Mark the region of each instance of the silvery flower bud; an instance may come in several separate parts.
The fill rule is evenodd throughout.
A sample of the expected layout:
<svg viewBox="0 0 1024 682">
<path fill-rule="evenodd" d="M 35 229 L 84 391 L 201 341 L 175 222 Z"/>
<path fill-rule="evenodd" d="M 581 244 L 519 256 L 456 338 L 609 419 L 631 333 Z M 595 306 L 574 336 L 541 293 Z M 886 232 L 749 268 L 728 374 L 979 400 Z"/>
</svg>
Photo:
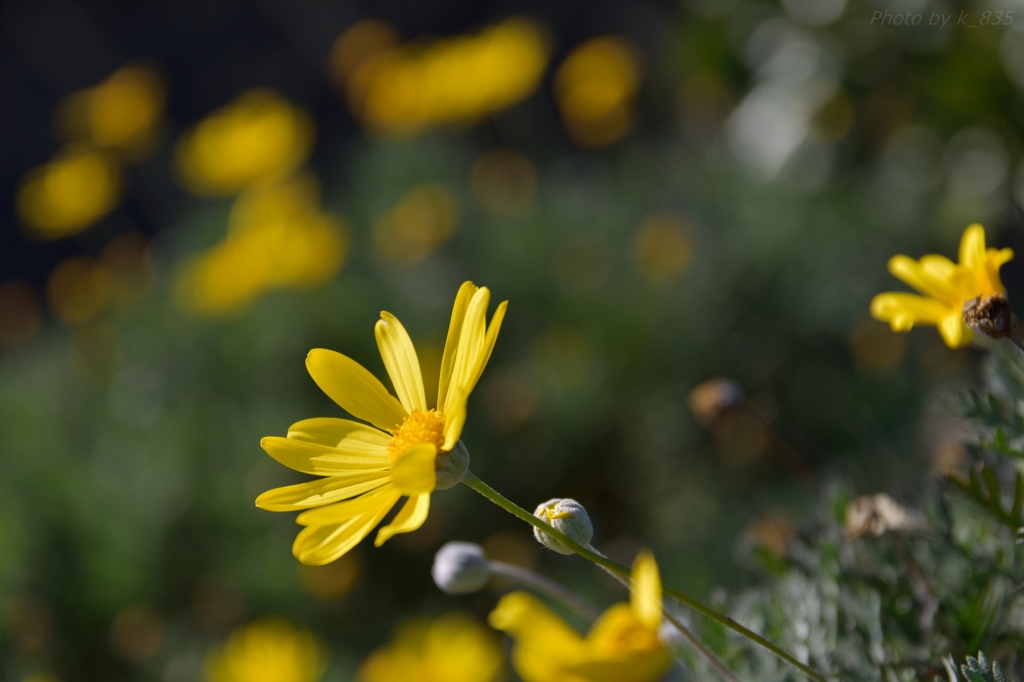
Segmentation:
<svg viewBox="0 0 1024 682">
<path fill-rule="evenodd" d="M 588 547 L 593 536 L 593 526 L 588 514 L 583 506 L 576 501 L 568 498 L 554 498 L 536 507 L 534 515 L 582 546 Z M 573 554 L 574 551 L 538 528 L 534 528 L 534 535 L 539 542 L 551 550 L 564 554 Z"/>
<path fill-rule="evenodd" d="M 436 490 L 444 490 L 452 487 L 461 482 L 468 468 L 470 461 L 469 451 L 460 439 L 450 452 L 439 452 L 435 462 L 436 470 Z"/>
<path fill-rule="evenodd" d="M 487 582 L 490 572 L 486 558 L 481 547 L 473 543 L 458 541 L 445 543 L 436 553 L 431 573 L 435 583 L 444 592 L 455 595 L 472 593 L 481 590 Z"/>
</svg>

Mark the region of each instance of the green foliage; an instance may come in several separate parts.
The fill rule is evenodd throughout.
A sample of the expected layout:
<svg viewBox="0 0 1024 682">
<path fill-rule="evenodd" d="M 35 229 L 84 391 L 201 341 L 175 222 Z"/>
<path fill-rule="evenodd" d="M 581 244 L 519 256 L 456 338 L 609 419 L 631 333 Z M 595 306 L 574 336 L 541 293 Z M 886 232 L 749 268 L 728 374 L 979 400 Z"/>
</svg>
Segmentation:
<svg viewBox="0 0 1024 682">
<path fill-rule="evenodd" d="M 990 662 L 983 651 L 979 651 L 977 658 L 967 656 L 966 663 L 960 666 L 960 670 L 967 682 L 1006 682 L 1006 677 L 998 662 Z M 943 658 L 943 664 L 946 670 L 949 682 L 961 682 L 953 657 L 951 655 Z M 934 682 L 946 682 L 937 676 Z"/>
</svg>

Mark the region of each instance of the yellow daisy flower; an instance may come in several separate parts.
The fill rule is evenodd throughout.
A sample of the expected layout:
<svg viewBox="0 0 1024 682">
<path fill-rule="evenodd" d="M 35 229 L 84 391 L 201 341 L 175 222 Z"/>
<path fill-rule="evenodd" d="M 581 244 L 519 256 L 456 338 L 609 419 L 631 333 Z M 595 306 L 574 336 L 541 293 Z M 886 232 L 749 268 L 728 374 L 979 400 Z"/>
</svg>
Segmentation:
<svg viewBox="0 0 1024 682">
<path fill-rule="evenodd" d="M 495 633 L 463 614 L 455 612 L 444 615 L 432 622 L 421 619 L 413 619 L 401 625 L 392 643 L 373 652 L 361 664 L 355 678 L 359 682 L 491 682 L 499 676 L 503 662 L 503 651 Z"/>
<path fill-rule="evenodd" d="M 584 639 L 541 602 L 527 592 L 519 591 L 505 595 L 488 619 L 492 626 L 507 633 L 516 640 L 512 653 L 513 666 L 524 682 L 649 682 L 659 679 L 673 662 L 657 637 L 662 620 L 661 583 L 656 563 L 651 552 L 643 551 L 636 559 L 632 571 L 634 585 L 630 603 L 614 604 L 598 619 Z"/>
<path fill-rule="evenodd" d="M 999 276 L 999 268 L 1013 257 L 1012 249 L 986 249 L 984 229 L 980 224 L 972 224 L 965 230 L 960 244 L 959 263 L 955 264 L 943 256 L 933 254 L 924 256 L 918 262 L 904 255 L 894 256 L 888 263 L 889 272 L 924 295 L 895 292 L 881 293 L 872 300 L 870 309 L 873 317 L 889 323 L 894 332 L 908 332 L 915 324 L 936 325 L 947 346 L 954 348 L 969 345 L 973 338 L 973 332 L 965 323 L 963 317 L 964 304 L 976 298 L 1006 294 Z"/>
<path fill-rule="evenodd" d="M 466 402 L 490 358 L 508 302 L 499 304 L 488 326 L 486 317 L 491 292 L 466 281 L 457 294 L 442 360 L 436 410 L 427 407 L 420 366 L 411 338 L 396 317 L 384 311 L 375 327 L 376 341 L 398 398 L 393 397 L 370 372 L 350 358 L 331 350 L 313 349 L 306 359 L 307 370 L 320 388 L 349 414 L 370 424 L 335 418 L 306 419 L 291 426 L 286 437 L 264 437 L 260 445 L 270 456 L 292 469 L 325 478 L 271 490 L 257 497 L 256 506 L 272 511 L 310 510 L 298 515 L 297 522 L 305 527 L 294 541 L 293 553 L 303 564 L 318 565 L 332 562 L 354 547 L 378 524 L 404 495 L 409 498 L 394 519 L 380 530 L 374 543 L 378 547 L 395 534 L 419 529 L 428 515 L 431 491 L 456 485 L 468 467 L 468 454 L 459 440 L 466 417 Z"/>
</svg>

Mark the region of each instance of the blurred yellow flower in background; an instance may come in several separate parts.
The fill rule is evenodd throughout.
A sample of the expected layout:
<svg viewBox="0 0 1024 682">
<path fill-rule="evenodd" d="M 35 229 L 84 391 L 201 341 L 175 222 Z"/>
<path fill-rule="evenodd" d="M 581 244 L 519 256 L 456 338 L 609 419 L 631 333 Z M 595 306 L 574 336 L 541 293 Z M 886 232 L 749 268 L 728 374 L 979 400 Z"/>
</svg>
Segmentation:
<svg viewBox="0 0 1024 682">
<path fill-rule="evenodd" d="M 406 192 L 395 206 L 374 225 L 372 235 L 374 249 L 388 261 L 399 264 L 415 263 L 425 258 L 438 246 L 449 240 L 456 230 L 458 218 L 458 206 L 452 193 L 441 184 L 427 183 L 415 187 Z"/>
<path fill-rule="evenodd" d="M 508 303 L 499 303 L 489 326 L 485 320 L 491 292 L 466 281 L 457 294 L 442 360 L 436 409 L 428 409 L 419 360 L 408 333 L 395 316 L 383 311 L 374 331 L 382 358 L 398 398 L 393 397 L 376 377 L 349 357 L 326 349 L 312 349 L 306 360 L 307 370 L 320 388 L 348 413 L 372 425 L 338 418 L 311 418 L 291 425 L 286 438 L 265 436 L 260 445 L 271 457 L 292 469 L 325 478 L 271 490 L 257 497 L 256 506 L 272 511 L 310 510 L 298 515 L 297 522 L 305 527 L 294 541 L 293 554 L 303 563 L 317 565 L 336 560 L 361 541 L 405 495 L 408 499 L 394 519 L 379 531 L 374 545 L 380 546 L 393 535 L 417 530 L 428 516 L 431 492 L 438 486 L 449 487 L 459 481 L 469 458 L 455 480 L 441 482 L 438 474 L 454 456 L 466 417 L 466 402 L 490 358 Z"/>
<path fill-rule="evenodd" d="M 452 612 L 431 622 L 424 619 L 413 619 L 401 624 L 391 644 L 375 651 L 363 661 L 356 675 L 356 682 L 492 682 L 501 671 L 503 660 L 502 649 L 494 634 L 464 614 Z"/>
<path fill-rule="evenodd" d="M 662 601 L 660 577 L 653 554 L 643 550 L 635 560 L 632 571 L 633 587 L 630 603 L 615 604 L 603 613 L 584 639 L 535 597 L 523 590 L 504 595 L 488 619 L 492 626 L 509 634 L 515 641 L 511 659 L 516 672 L 527 682 L 651 682 L 660 678 L 673 663 L 657 637 L 662 618 Z"/>
<path fill-rule="evenodd" d="M 548 60 L 548 53 L 541 31 L 530 22 L 520 19 L 510 19 L 482 30 L 479 34 L 442 39 L 426 45 L 418 44 L 390 48 L 395 35 L 377 22 L 356 24 L 340 37 L 332 56 L 332 70 L 346 81 L 351 110 L 370 128 L 390 135 L 410 135 L 441 124 L 473 121 L 482 116 L 502 110 L 526 98 L 539 84 Z"/>
<path fill-rule="evenodd" d="M 907 332 L 915 325 L 932 325 L 937 327 L 947 346 L 957 348 L 969 345 L 973 338 L 973 331 L 964 323 L 963 310 L 965 303 L 979 297 L 1006 294 L 999 275 L 999 268 L 1013 257 L 1012 249 L 986 249 L 984 229 L 980 224 L 972 224 L 964 232 L 960 243 L 959 263 L 955 264 L 944 256 L 932 254 L 924 256 L 918 262 L 904 255 L 894 256 L 888 263 L 889 272 L 924 295 L 895 292 L 882 293 L 873 298 L 870 308 L 872 316 L 879 320 L 889 323 L 893 331 Z"/>
<path fill-rule="evenodd" d="M 137 156 L 148 149 L 156 131 L 166 98 L 165 86 L 159 75 L 152 69 L 136 66 L 120 68 L 94 88 L 77 91 L 66 97 L 58 108 L 57 125 L 64 136 L 70 139 L 86 139 L 98 146 L 113 148 L 130 156 Z"/>
<path fill-rule="evenodd" d="M 138 157 L 148 151 L 164 104 L 165 94 L 163 82 L 153 70 L 140 67 L 123 67 L 95 87 L 74 92 L 63 99 L 57 110 L 56 126 L 70 142 L 49 162 L 31 169 L 22 180 L 16 201 L 18 214 L 36 236 L 53 239 L 74 235 L 86 229 L 115 208 L 120 199 L 121 173 L 119 156 Z"/>
<path fill-rule="evenodd" d="M 302 165 L 309 155 L 314 136 L 312 121 L 308 115 L 271 90 L 253 89 L 240 96 L 237 101 L 211 114 L 179 140 L 175 151 L 177 166 L 181 179 L 190 190 L 202 195 L 225 195 L 234 193 L 253 183 L 271 181 L 289 175 Z"/>
<path fill-rule="evenodd" d="M 580 145 L 596 148 L 605 147 L 621 139 L 631 127 L 633 118 L 632 101 L 640 85 L 640 63 L 634 48 L 618 37 L 605 36 L 590 40 L 576 47 L 559 66 L 554 78 L 554 91 L 566 130 Z"/>
<path fill-rule="evenodd" d="M 178 301 L 184 307 L 209 316 L 223 315 L 240 309 L 271 289 L 286 287 L 313 287 L 325 283 L 340 270 L 349 249 L 349 230 L 340 218 L 322 212 L 317 205 L 319 192 L 315 178 L 307 173 L 275 184 L 254 186 L 241 194 L 232 206 L 227 237 L 206 252 L 194 258 L 180 270 L 177 281 Z"/>
<path fill-rule="evenodd" d="M 33 169 L 23 179 L 17 198 L 17 207 L 20 217 L 40 234 L 50 239 L 73 235 L 87 228 L 115 208 L 119 199 L 120 171 L 117 159 L 110 153 L 96 148 L 72 146 L 66 149 L 48 163 Z"/>
<path fill-rule="evenodd" d="M 326 668 L 326 656 L 312 632 L 293 625 L 281 619 L 272 617 L 256 621 L 233 631 L 221 649 L 214 652 L 207 658 L 205 667 L 207 682 L 316 682 L 323 674 Z"/>
</svg>

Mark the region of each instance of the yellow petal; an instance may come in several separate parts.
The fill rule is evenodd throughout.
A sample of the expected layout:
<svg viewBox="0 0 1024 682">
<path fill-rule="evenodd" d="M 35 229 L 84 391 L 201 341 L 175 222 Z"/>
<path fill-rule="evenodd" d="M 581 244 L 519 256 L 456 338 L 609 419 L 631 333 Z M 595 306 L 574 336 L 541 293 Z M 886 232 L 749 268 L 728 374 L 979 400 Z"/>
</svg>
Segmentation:
<svg viewBox="0 0 1024 682">
<path fill-rule="evenodd" d="M 496 342 L 499 331 L 508 306 L 507 299 L 498 305 L 493 315 L 490 323 L 487 329 L 486 335 L 479 355 L 475 360 L 475 366 L 471 375 L 471 380 L 465 389 L 467 394 L 471 392 L 477 383 L 489 360 Z"/>
<path fill-rule="evenodd" d="M 302 440 L 335 448 L 351 454 L 386 454 L 391 435 L 380 430 L 355 421 L 333 418 L 311 418 L 294 423 L 289 427 L 287 438 Z"/>
<path fill-rule="evenodd" d="M 383 506 L 392 506 L 397 499 L 401 495 L 389 481 L 384 485 L 353 499 L 338 502 L 306 511 L 299 515 L 296 519 L 297 524 L 307 526 L 321 526 L 341 523 L 353 518 L 373 512 Z"/>
<path fill-rule="evenodd" d="M 654 556 L 650 551 L 645 549 L 639 553 L 633 565 L 631 575 L 633 582 L 631 597 L 631 607 L 638 620 L 652 630 L 657 630 L 660 626 L 662 618 L 662 594 L 661 583 L 658 569 Z"/>
<path fill-rule="evenodd" d="M 490 294 L 489 290 L 485 287 L 481 287 L 474 294 L 469 304 L 460 336 L 452 382 L 468 396 L 469 391 L 464 390 L 469 384 L 476 367 L 477 359 L 481 353 L 486 336 L 486 315 Z"/>
<path fill-rule="evenodd" d="M 430 493 L 423 493 L 409 498 L 390 524 L 383 527 L 379 530 L 374 545 L 379 547 L 396 534 L 411 532 L 420 528 L 428 516 L 430 501 Z"/>
<path fill-rule="evenodd" d="M 390 503 L 373 513 L 354 518 L 344 523 L 325 526 L 313 526 L 303 529 L 298 535 L 293 545 L 293 554 L 301 563 L 309 565 L 322 565 L 334 561 L 350 550 L 364 538 L 383 518 L 399 498 L 397 495 Z"/>
<path fill-rule="evenodd" d="M 952 280 L 957 272 L 956 266 L 950 261 L 942 256 L 932 255 L 923 257 L 920 262 L 903 255 L 897 255 L 889 260 L 889 269 L 892 274 L 924 295 L 951 304 L 963 301 L 960 293 Z"/>
<path fill-rule="evenodd" d="M 471 299 L 478 289 L 471 281 L 466 281 L 461 285 L 454 303 L 449 329 L 442 358 L 437 406 L 439 412 L 446 413 L 446 406 L 447 398 L 455 365 L 455 360 L 465 316 Z"/>
<path fill-rule="evenodd" d="M 355 417 L 366 421 L 384 430 L 397 428 L 408 414 L 400 402 L 390 395 L 378 379 L 355 361 L 339 353 L 323 349 L 314 349 L 308 354 L 306 363 L 309 373 L 320 388 L 340 406 Z"/>
<path fill-rule="evenodd" d="M 461 435 L 467 416 L 466 406 L 467 400 L 467 395 L 456 389 L 450 391 L 443 432 L 444 437 L 443 450 L 450 451 L 458 441 Z"/>
<path fill-rule="evenodd" d="M 604 612 L 591 628 L 584 643 L 586 654 L 580 662 L 566 667 L 566 672 L 575 674 L 585 680 L 612 680 L 651 681 L 660 679 L 672 662 L 658 638 L 658 632 L 637 619 L 630 605 L 621 603 L 613 605 Z"/>
<path fill-rule="evenodd" d="M 466 417 L 466 401 L 479 379 L 492 353 L 509 301 L 502 302 L 496 309 L 489 326 L 485 328 L 487 304 L 489 300 L 489 290 L 482 288 L 474 296 L 467 314 L 459 349 L 453 381 L 449 388 L 445 416 L 444 442 L 443 449 L 448 451 L 459 441 Z"/>
<path fill-rule="evenodd" d="M 387 483 L 390 478 L 386 471 L 365 472 L 328 477 L 294 485 L 277 488 L 263 493 L 256 500 L 256 507 L 270 511 L 292 511 L 330 504 L 368 492 Z"/>
<path fill-rule="evenodd" d="M 322 476 L 331 476 L 358 471 L 383 470 L 387 468 L 387 454 L 348 454 L 341 450 L 302 440 L 269 436 L 262 439 L 260 445 L 273 458 L 288 467 L 301 472 Z"/>
<path fill-rule="evenodd" d="M 979 224 L 975 223 L 966 228 L 962 236 L 959 251 L 959 265 L 960 265 L 972 270 L 982 267 L 984 263 L 986 253 L 984 228 Z"/>
<path fill-rule="evenodd" d="M 873 317 L 881 321 L 889 322 L 894 332 L 908 332 L 915 324 L 938 325 L 941 321 L 951 310 L 950 306 L 940 301 L 911 294 L 899 292 L 887 292 L 875 296 L 871 303 L 870 310 Z"/>
<path fill-rule="evenodd" d="M 984 267 L 979 271 L 984 279 L 982 291 L 978 292 L 982 295 L 1005 294 L 1005 288 L 1001 280 L 999 272 L 1000 267 L 1013 258 L 1014 254 L 1013 250 L 1008 248 L 998 250 L 989 248 L 987 252 Z"/>
<path fill-rule="evenodd" d="M 425 443 L 413 447 L 408 450 L 397 459 L 393 465 L 391 473 L 395 486 L 402 494 L 411 496 L 419 494 L 432 492 L 436 485 L 436 463 L 437 447 L 431 443 Z"/>
<path fill-rule="evenodd" d="M 420 365 L 412 342 L 407 332 L 396 317 L 382 310 L 380 319 L 375 326 L 375 334 L 380 352 L 386 369 L 391 379 L 398 397 L 405 409 L 409 412 L 427 409 Z"/>
<path fill-rule="evenodd" d="M 536 598 L 524 591 L 516 591 L 503 596 L 489 616 L 488 621 L 492 627 L 507 633 L 516 640 L 512 656 L 515 668 L 520 677 L 531 682 L 550 681 L 566 679 L 562 674 L 564 667 L 580 662 L 584 654 L 583 638 Z"/>
<path fill-rule="evenodd" d="M 491 626 L 510 635 L 520 642 L 528 643 L 531 638 L 549 642 L 552 647 L 564 647 L 569 651 L 577 650 L 583 641 L 582 637 L 550 610 L 538 599 L 525 591 L 514 591 L 503 596 L 489 615 L 488 621 Z"/>
<path fill-rule="evenodd" d="M 973 339 L 973 333 L 971 329 L 967 327 L 963 320 L 962 311 L 951 311 L 941 321 L 939 325 L 939 331 L 946 345 L 951 348 L 958 348 L 968 346 Z"/>
</svg>

